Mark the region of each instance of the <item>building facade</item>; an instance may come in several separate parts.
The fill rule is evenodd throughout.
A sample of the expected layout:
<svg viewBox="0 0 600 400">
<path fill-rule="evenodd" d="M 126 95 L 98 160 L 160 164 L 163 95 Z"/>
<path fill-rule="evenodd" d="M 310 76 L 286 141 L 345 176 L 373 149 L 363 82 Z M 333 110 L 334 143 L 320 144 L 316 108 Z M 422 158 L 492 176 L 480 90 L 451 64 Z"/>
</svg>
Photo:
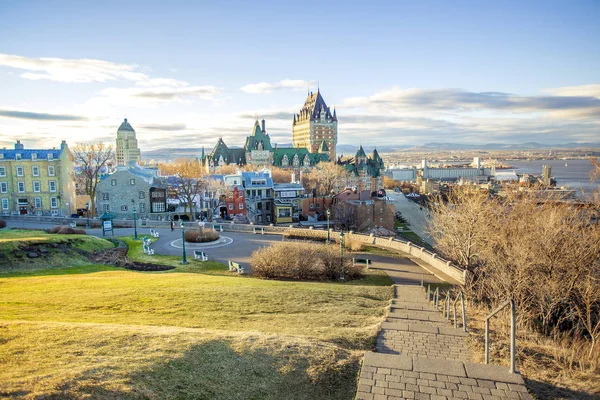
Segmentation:
<svg viewBox="0 0 600 400">
<path fill-rule="evenodd" d="M 330 109 L 325 102 L 319 90 L 314 95 L 311 91 L 306 100 L 304 105 L 298 113 L 294 115 L 292 126 L 292 134 L 293 146 L 297 148 L 305 148 L 312 153 L 317 152 L 323 147 L 322 143 L 325 142 L 327 150 L 326 153 L 331 161 L 336 159 L 336 149 L 338 134 L 338 122 L 335 108 L 332 114 Z"/>
<path fill-rule="evenodd" d="M 348 186 L 355 187 L 359 191 L 365 190 L 371 192 L 376 192 L 383 189 L 384 163 L 376 149 L 372 152 L 371 157 L 367 156 L 362 146 L 360 146 L 354 157 L 345 158 L 339 157 L 337 163 L 345 168 L 349 173 L 349 179 Z"/>
<path fill-rule="evenodd" d="M 116 149 L 117 165 L 125 166 L 131 163 L 139 163 L 141 160 L 141 153 L 139 149 L 135 131 L 125 117 L 124 121 L 117 130 Z"/>
<path fill-rule="evenodd" d="M 289 223 L 300 220 L 299 219 L 302 198 L 304 194 L 304 189 L 300 183 L 276 183 L 274 186 L 274 211 L 275 223 Z"/>
<path fill-rule="evenodd" d="M 246 206 L 245 191 L 244 187 L 241 185 L 235 185 L 227 188 L 226 197 L 226 214 L 225 219 L 233 219 L 234 216 L 238 215 L 247 216 Z"/>
<path fill-rule="evenodd" d="M 368 191 L 355 191 L 347 189 L 334 196 L 333 201 L 333 215 L 336 225 L 342 229 L 358 232 L 364 232 L 374 228 L 383 228 L 394 233 L 395 208 L 392 202 L 388 203 L 385 199 L 374 196 Z"/>
<path fill-rule="evenodd" d="M 14 150 L 0 150 L 0 194 L 1 210 L 4 215 L 32 215 L 55 216 L 70 216 L 76 212 L 76 195 L 74 175 L 73 156 L 68 147 L 66 141 L 62 141 L 60 149 L 25 149 L 24 145 L 18 140 L 14 146 Z"/>
<path fill-rule="evenodd" d="M 137 218 L 166 219 L 167 213 L 167 196 L 166 183 L 156 177 L 153 170 L 146 171 L 141 168 L 131 168 L 119 166 L 114 173 L 103 177 L 97 186 L 96 195 L 96 210 L 98 215 L 108 212 L 118 219 L 132 219 L 135 208 Z"/>
<path fill-rule="evenodd" d="M 270 224 L 273 220 L 273 212 L 274 208 L 273 201 L 274 197 L 273 188 L 273 183 L 269 170 L 264 170 L 260 172 L 242 172 L 243 186 L 245 190 L 247 216 L 250 222 L 257 224 Z"/>
</svg>

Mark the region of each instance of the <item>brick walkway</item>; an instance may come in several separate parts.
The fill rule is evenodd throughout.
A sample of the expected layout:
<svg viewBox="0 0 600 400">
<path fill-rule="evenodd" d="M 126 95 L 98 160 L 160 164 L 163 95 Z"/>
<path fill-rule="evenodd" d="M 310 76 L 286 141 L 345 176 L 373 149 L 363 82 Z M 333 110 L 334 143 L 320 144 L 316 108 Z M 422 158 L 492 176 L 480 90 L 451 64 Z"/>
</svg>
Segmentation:
<svg viewBox="0 0 600 400">
<path fill-rule="evenodd" d="M 521 375 L 508 373 L 508 367 L 470 363 L 470 354 L 466 339 L 469 335 L 460 329 L 455 329 L 427 301 L 423 287 L 403 284 L 395 286 L 395 296 L 386 322 L 384 322 L 377 341 L 376 352 L 367 352 L 364 358 L 359 380 L 356 399 L 382 400 L 403 399 L 416 399 L 437 400 L 458 398 L 483 400 L 492 399 L 532 399 L 526 389 Z"/>
</svg>

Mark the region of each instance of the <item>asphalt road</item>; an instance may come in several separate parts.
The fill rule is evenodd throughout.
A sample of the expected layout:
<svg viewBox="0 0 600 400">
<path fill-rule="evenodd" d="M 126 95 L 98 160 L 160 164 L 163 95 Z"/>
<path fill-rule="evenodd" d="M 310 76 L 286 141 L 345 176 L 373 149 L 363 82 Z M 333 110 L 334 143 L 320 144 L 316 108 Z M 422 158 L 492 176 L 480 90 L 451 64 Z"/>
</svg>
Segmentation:
<svg viewBox="0 0 600 400">
<path fill-rule="evenodd" d="M 282 241 L 282 235 L 267 235 L 232 232 L 221 232 L 221 238 L 225 239 L 225 243 L 209 244 L 196 244 L 186 243 L 186 255 L 189 260 L 193 259 L 193 251 L 197 249 L 205 252 L 211 260 L 226 263 L 230 260 L 239 263 L 249 270 L 250 260 L 252 252 L 270 244 Z M 357 257 L 370 258 L 373 262 L 372 268 L 385 271 L 395 283 L 408 284 L 420 284 L 422 277 L 425 284 L 440 282 L 438 278 L 410 260 L 401 258 L 367 254 Z M 160 237 L 150 245 L 157 254 L 178 256 L 182 254 L 181 240 L 182 236 L 181 228 L 177 228 L 173 231 L 168 228 L 158 228 Z M 7 221 L 7 227 L 33 229 L 50 229 L 55 224 L 12 221 Z M 134 228 L 116 228 L 113 236 L 134 236 Z M 150 228 L 142 227 L 137 229 L 138 237 L 150 236 Z M 101 228 L 85 229 L 89 235 L 103 237 Z"/>
<path fill-rule="evenodd" d="M 430 235 L 426 231 L 426 222 L 427 212 L 426 208 L 421 210 L 419 205 L 416 203 L 407 199 L 402 193 L 398 193 L 392 191 L 386 193 L 394 202 L 396 211 L 400 211 L 405 219 L 409 222 L 411 230 L 429 244 L 433 246 L 433 240 Z"/>
</svg>

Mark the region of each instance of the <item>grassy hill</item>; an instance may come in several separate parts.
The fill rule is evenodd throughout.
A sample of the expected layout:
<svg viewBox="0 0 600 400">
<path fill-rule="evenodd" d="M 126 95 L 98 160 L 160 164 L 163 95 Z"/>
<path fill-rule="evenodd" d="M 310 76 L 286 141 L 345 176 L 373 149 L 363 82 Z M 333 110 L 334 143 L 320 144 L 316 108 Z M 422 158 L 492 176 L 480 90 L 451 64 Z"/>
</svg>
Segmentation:
<svg viewBox="0 0 600 400">
<path fill-rule="evenodd" d="M 389 278 L 379 275 L 368 275 L 365 279 L 347 284 L 269 281 L 230 275 L 221 264 L 206 268 L 194 260 L 189 266 L 165 272 L 136 272 L 108 266 L 76 266 L 76 275 L 67 264 L 49 275 L 45 271 L 0 275 L 0 397 L 104 398 L 305 399 L 323 398 L 348 399 L 353 397 L 360 358 L 364 350 L 372 347 L 378 325 L 382 320 L 392 294 Z M 176 263 L 168 257 L 153 256 L 153 262 Z M 132 257 L 139 250 L 137 241 L 130 251 Z M 6 237 L 0 232 L 0 243 Z"/>
</svg>

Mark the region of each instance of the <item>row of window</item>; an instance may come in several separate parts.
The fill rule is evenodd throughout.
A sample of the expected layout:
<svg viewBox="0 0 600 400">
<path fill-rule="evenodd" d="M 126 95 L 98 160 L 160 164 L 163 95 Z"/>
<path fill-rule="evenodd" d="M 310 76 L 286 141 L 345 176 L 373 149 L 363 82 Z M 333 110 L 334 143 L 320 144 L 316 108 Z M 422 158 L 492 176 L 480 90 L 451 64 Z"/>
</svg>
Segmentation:
<svg viewBox="0 0 600 400">
<path fill-rule="evenodd" d="M 17 181 L 17 190 L 20 194 L 26 192 L 26 184 L 22 181 Z M 51 192 L 57 192 L 57 186 L 56 181 L 52 180 L 53 181 L 48 181 L 48 190 Z M 41 192 L 41 185 L 40 181 L 32 181 L 33 188 L 33 192 Z M 7 182 L 0 182 L 0 193 L 8 193 L 8 186 Z"/>
<path fill-rule="evenodd" d="M 164 212 L 165 210 L 165 204 L 163 203 L 153 203 L 152 206 L 152 212 Z M 145 206 L 147 205 L 144 203 L 139 203 L 139 208 L 135 211 L 138 213 L 145 213 L 146 211 Z M 120 209 L 121 212 L 125 212 L 129 211 L 129 206 L 127 205 L 122 205 L 121 204 Z M 110 212 L 110 204 L 105 204 L 101 207 L 103 207 L 103 212 Z"/>
<path fill-rule="evenodd" d="M 21 160 L 22 158 L 22 154 L 20 153 L 16 153 L 15 155 L 15 159 L 17 160 Z M 38 159 L 37 154 L 38 153 L 32 153 L 31 156 L 31 160 L 36 160 Z M 54 160 L 53 155 L 52 153 L 48 153 L 47 158 L 49 160 Z M 4 154 L 2 153 L 0 153 L 0 158 L 4 158 Z"/>
<path fill-rule="evenodd" d="M 107 192 L 103 192 L 102 195 L 102 200 L 107 201 L 111 200 L 110 199 L 110 194 Z M 139 199 L 145 199 L 145 192 L 143 191 L 139 191 L 139 195 L 138 193 Z M 155 197 L 157 196 L 152 196 Z"/>
<path fill-rule="evenodd" d="M 265 197 L 271 197 L 271 189 L 267 189 L 263 191 L 262 189 L 257 189 L 259 190 L 252 189 L 254 190 L 246 190 L 246 196 L 249 197 L 255 197 L 257 196 L 262 197 L 263 195 L 263 193 L 265 193 Z"/>
<path fill-rule="evenodd" d="M 36 209 L 41 209 L 42 207 L 42 198 L 38 197 L 37 196 L 34 200 L 33 207 Z M 9 210 L 9 199 L 7 198 L 2 198 L 1 201 L 2 206 L 2 210 Z M 58 199 L 55 197 L 51 197 L 50 200 L 50 207 L 53 208 L 58 208 Z"/>
<path fill-rule="evenodd" d="M 239 210 L 243 210 L 244 208 L 244 207 L 243 203 L 240 203 L 239 206 Z M 233 210 L 234 209 L 234 205 L 233 204 L 229 204 L 229 210 Z"/>
<path fill-rule="evenodd" d="M 117 186 L 117 180 L 115 179 L 111 179 L 111 186 Z M 135 179 L 130 179 L 130 185 L 134 186 L 135 184 Z"/>
<path fill-rule="evenodd" d="M 40 176 L 40 171 L 39 166 L 32 166 L 32 176 Z M 16 175 L 19 176 L 24 176 L 24 167 L 22 166 L 17 166 L 16 169 Z M 48 166 L 48 176 L 55 176 L 55 166 Z M 6 167 L 1 165 L 0 170 L 0 177 L 6 177 Z"/>
</svg>

